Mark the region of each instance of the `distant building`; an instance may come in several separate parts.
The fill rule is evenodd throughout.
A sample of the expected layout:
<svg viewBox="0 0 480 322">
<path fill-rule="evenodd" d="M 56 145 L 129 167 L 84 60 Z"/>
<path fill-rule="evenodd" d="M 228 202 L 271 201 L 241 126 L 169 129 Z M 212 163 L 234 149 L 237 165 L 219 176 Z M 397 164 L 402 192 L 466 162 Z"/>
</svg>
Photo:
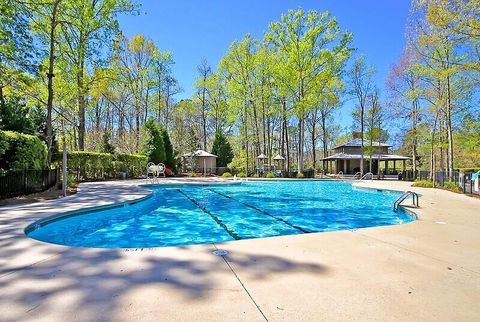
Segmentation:
<svg viewBox="0 0 480 322">
<path fill-rule="evenodd" d="M 333 148 L 333 155 L 323 158 L 324 168 L 328 165 L 328 169 L 335 169 L 335 173 L 341 171 L 345 174 L 353 174 L 360 172 L 361 148 L 362 141 L 359 137 L 346 143 Z M 389 153 L 390 145 L 384 143 L 374 142 L 372 143 L 373 153 L 371 154 L 372 162 L 372 174 L 379 174 L 379 169 L 383 171 L 384 174 L 390 174 L 388 169 L 395 169 L 398 161 L 402 161 L 402 169 L 405 169 L 406 160 L 411 158 L 403 156 Z M 370 172 L 370 155 L 364 154 L 364 173 Z M 370 141 L 364 140 L 364 148 L 370 147 Z"/>
<path fill-rule="evenodd" d="M 207 174 L 208 173 L 216 173 L 216 162 L 217 156 L 207 152 L 203 150 L 198 150 L 193 152 L 187 153 L 182 156 L 183 160 L 183 166 L 184 164 L 183 171 L 186 172 L 194 172 Z"/>
</svg>

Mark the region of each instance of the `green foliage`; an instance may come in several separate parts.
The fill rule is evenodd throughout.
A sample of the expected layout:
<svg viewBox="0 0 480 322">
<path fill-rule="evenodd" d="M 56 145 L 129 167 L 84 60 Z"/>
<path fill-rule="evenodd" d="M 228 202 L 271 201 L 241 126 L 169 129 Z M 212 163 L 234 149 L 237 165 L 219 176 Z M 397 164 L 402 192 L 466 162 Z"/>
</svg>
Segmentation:
<svg viewBox="0 0 480 322">
<path fill-rule="evenodd" d="M 164 164 L 169 167 L 173 169 L 177 168 L 176 167 L 176 163 L 173 146 L 172 145 L 168 132 L 165 128 L 162 127 L 162 138 L 164 143 L 165 151 L 165 159 Z"/>
<path fill-rule="evenodd" d="M 225 174 L 224 172 L 222 176 L 224 177 L 228 177 L 226 178 L 231 177 L 232 177 L 232 174 L 229 172 L 225 172 Z"/>
<path fill-rule="evenodd" d="M 118 170 L 118 164 L 114 163 L 113 155 L 105 153 L 78 151 L 67 152 L 67 166 L 70 171 L 76 172 L 77 182 L 103 179 L 108 178 L 113 178 Z"/>
<path fill-rule="evenodd" d="M 127 173 L 127 177 L 131 178 L 135 178 L 145 174 L 146 166 L 148 162 L 148 158 L 144 155 L 132 154 L 119 154 L 115 155 L 115 159 L 120 163 L 120 171 Z"/>
<path fill-rule="evenodd" d="M 459 168 L 455 169 L 455 171 L 464 172 L 464 173 L 467 172 L 475 172 L 480 171 L 480 167 L 475 167 L 471 168 Z"/>
<path fill-rule="evenodd" d="M 215 135 L 212 150 L 212 154 L 217 155 L 217 167 L 225 167 L 232 161 L 234 156 L 232 148 L 226 137 L 222 132 L 223 131 L 218 131 Z"/>
<path fill-rule="evenodd" d="M 246 176 L 244 172 L 239 172 L 237 175 L 237 177 L 241 178 L 245 178 Z"/>
<path fill-rule="evenodd" d="M 462 190 L 458 185 L 456 182 L 455 182 L 448 181 L 444 182 L 443 188 L 453 192 L 462 192 Z"/>
<path fill-rule="evenodd" d="M 296 176 L 296 178 L 303 179 L 304 178 L 304 174 L 302 172 L 298 172 Z"/>
<path fill-rule="evenodd" d="M 5 169 L 44 169 L 47 165 L 47 148 L 44 142 L 35 136 L 9 131 L 0 131 L 0 168 Z"/>
<path fill-rule="evenodd" d="M 163 130 L 159 123 L 156 122 L 152 119 L 148 119 L 144 126 L 144 140 L 142 148 L 142 153 L 148 157 L 148 162 L 160 163 L 164 163 L 166 159 L 166 153 L 165 144 L 163 138 Z"/>
<path fill-rule="evenodd" d="M 127 177 L 132 178 L 138 177 L 144 174 L 148 160 L 146 156 L 142 155 L 121 154 L 115 155 L 104 153 L 80 151 L 73 151 L 67 153 L 67 164 L 69 171 L 74 172 L 75 176 L 77 182 L 84 181 L 111 179 L 118 178 L 120 172 L 127 172 Z"/>
<path fill-rule="evenodd" d="M 432 188 L 433 186 L 432 182 L 429 180 L 416 180 L 412 185 L 412 187 L 419 187 L 428 188 Z"/>
<path fill-rule="evenodd" d="M 272 172 L 268 172 L 266 176 L 266 178 L 274 178 L 275 177 L 273 173 Z"/>
<path fill-rule="evenodd" d="M 112 154 L 115 152 L 115 148 L 110 142 L 111 136 L 110 132 L 107 131 L 103 134 L 102 139 L 101 152 L 106 153 Z"/>
</svg>

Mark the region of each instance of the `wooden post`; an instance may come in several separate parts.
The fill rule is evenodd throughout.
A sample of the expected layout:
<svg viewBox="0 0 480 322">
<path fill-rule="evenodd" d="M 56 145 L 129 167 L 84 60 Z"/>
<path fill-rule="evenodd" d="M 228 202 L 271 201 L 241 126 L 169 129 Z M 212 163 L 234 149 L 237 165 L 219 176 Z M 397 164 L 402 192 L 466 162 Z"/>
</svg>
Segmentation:
<svg viewBox="0 0 480 322">
<path fill-rule="evenodd" d="M 436 184 L 436 159 L 435 154 L 433 154 L 432 163 L 432 187 L 435 188 Z"/>
<path fill-rule="evenodd" d="M 63 157 L 62 164 L 63 168 L 62 173 L 62 192 L 63 196 L 67 196 L 67 149 L 65 135 L 63 138 Z"/>
</svg>

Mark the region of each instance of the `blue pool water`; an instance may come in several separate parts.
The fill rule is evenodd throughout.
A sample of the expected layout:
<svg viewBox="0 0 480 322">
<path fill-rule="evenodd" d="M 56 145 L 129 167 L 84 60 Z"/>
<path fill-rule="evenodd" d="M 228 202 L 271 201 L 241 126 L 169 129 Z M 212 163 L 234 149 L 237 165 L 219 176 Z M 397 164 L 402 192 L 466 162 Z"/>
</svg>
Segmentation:
<svg viewBox="0 0 480 322">
<path fill-rule="evenodd" d="M 356 189 L 348 182 L 297 180 L 299 181 L 267 181 L 243 182 L 243 184 L 194 186 L 179 185 L 150 187 L 154 192 L 152 197 L 134 204 L 102 210 L 92 211 L 78 215 L 37 223 L 27 228 L 28 236 L 38 240 L 58 244 L 82 247 L 123 248 L 134 248 L 187 245 L 314 232 L 320 232 L 399 224 L 415 220 L 412 216 L 403 211 L 393 212 L 392 205 L 401 193 L 361 189 Z"/>
</svg>

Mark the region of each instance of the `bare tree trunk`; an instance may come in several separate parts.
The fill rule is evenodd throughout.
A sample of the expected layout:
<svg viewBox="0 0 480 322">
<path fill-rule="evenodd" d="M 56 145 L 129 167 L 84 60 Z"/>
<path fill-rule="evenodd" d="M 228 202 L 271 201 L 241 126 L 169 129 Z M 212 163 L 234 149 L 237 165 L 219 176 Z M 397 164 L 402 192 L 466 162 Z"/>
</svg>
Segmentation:
<svg viewBox="0 0 480 322">
<path fill-rule="evenodd" d="M 452 129 L 451 118 L 451 97 L 450 80 L 450 76 L 447 76 L 447 95 L 446 118 L 446 126 L 448 146 L 448 165 L 449 175 L 448 173 L 449 180 L 453 180 L 454 164 L 454 146 Z"/>
<path fill-rule="evenodd" d="M 52 13 L 50 23 L 50 35 L 49 58 L 49 66 L 47 75 L 48 79 L 48 83 L 47 86 L 48 90 L 47 107 L 46 130 L 46 138 L 48 149 L 47 162 L 50 167 L 52 157 L 53 139 L 53 135 L 52 116 L 54 95 L 53 82 L 54 74 L 55 52 L 55 45 L 56 39 L 55 34 L 57 23 L 57 19 L 58 7 L 60 4 L 61 0 L 58 0 L 53 3 Z"/>
<path fill-rule="evenodd" d="M 78 97 L 79 119 L 78 134 L 79 146 L 79 150 L 83 151 L 85 147 L 85 110 L 86 104 L 84 83 L 85 63 L 85 44 L 86 40 L 83 31 L 80 31 L 79 39 L 78 50 L 79 59 L 77 69 L 78 67 L 77 76 Z"/>
</svg>

